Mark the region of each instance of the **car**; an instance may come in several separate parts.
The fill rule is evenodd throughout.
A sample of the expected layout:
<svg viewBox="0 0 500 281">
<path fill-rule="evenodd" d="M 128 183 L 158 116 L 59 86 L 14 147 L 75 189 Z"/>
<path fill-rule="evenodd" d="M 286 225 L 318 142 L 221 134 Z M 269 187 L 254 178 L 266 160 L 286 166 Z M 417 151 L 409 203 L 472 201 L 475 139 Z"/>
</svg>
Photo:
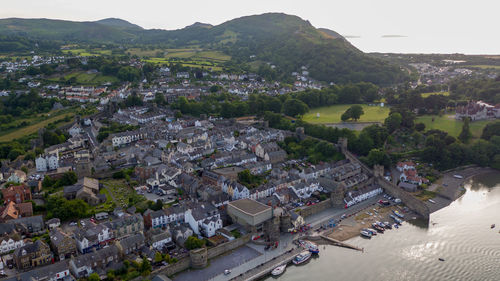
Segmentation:
<svg viewBox="0 0 500 281">
<path fill-rule="evenodd" d="M 387 206 L 390 205 L 390 202 L 386 200 L 380 200 L 377 202 L 381 205 Z"/>
<path fill-rule="evenodd" d="M 346 214 L 343 214 L 341 217 L 341 219 L 345 219 L 347 217 Z"/>
<path fill-rule="evenodd" d="M 78 224 L 76 222 L 72 222 L 68 225 L 72 226 L 76 226 Z"/>
</svg>

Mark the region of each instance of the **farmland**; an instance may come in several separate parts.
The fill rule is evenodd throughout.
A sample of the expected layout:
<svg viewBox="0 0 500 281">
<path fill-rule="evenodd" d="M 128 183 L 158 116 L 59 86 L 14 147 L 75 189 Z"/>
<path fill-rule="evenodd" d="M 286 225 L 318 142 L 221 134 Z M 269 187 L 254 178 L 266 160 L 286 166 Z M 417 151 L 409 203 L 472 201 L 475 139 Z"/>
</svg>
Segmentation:
<svg viewBox="0 0 500 281">
<path fill-rule="evenodd" d="M 64 119 L 67 117 L 72 118 L 75 114 L 71 112 L 59 114 L 46 119 L 40 117 L 35 117 L 29 120 L 25 119 L 24 121 L 31 123 L 31 125 L 10 131 L 0 133 L 0 142 L 6 142 L 26 136 L 37 132 L 39 129 L 44 127 L 51 123 Z M 73 121 L 71 119 L 69 122 Z M 65 124 L 60 124 L 63 125 Z"/>
<path fill-rule="evenodd" d="M 335 105 L 333 106 L 323 107 L 311 109 L 308 113 L 303 116 L 303 120 L 312 123 L 320 124 L 337 123 L 341 123 L 341 116 L 351 105 Z M 384 120 L 389 114 L 390 109 L 387 107 L 374 106 L 362 105 L 364 113 L 358 121 L 361 122 L 383 122 Z M 321 117 L 317 118 L 317 113 L 319 113 Z"/>
<path fill-rule="evenodd" d="M 424 123 L 426 126 L 426 130 L 437 129 L 441 130 L 446 132 L 452 136 L 457 137 L 460 133 L 462 129 L 463 122 L 461 121 L 455 120 L 453 115 L 438 116 L 432 115 L 425 115 L 417 118 L 416 123 Z M 470 128 L 472 133 L 474 137 L 479 138 L 485 126 L 492 121 L 486 120 L 482 120 L 480 121 L 475 121 L 470 123 Z"/>
<path fill-rule="evenodd" d="M 449 96 L 450 93 L 448 91 L 444 91 L 442 92 L 435 92 L 423 93 L 420 95 L 424 98 L 426 98 L 432 95 L 438 95 Z"/>
</svg>

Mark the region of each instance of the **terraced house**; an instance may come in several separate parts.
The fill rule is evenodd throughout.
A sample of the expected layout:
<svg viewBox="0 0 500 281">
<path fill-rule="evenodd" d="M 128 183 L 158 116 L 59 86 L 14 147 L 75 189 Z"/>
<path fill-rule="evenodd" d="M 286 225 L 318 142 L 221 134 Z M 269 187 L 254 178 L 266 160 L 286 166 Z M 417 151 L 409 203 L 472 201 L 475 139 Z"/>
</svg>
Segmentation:
<svg viewBox="0 0 500 281">
<path fill-rule="evenodd" d="M 38 240 L 33 243 L 28 244 L 15 250 L 13 255 L 15 263 L 18 269 L 22 270 L 29 269 L 39 266 L 48 264 L 52 262 L 53 256 L 48 245 L 41 240 Z"/>
</svg>

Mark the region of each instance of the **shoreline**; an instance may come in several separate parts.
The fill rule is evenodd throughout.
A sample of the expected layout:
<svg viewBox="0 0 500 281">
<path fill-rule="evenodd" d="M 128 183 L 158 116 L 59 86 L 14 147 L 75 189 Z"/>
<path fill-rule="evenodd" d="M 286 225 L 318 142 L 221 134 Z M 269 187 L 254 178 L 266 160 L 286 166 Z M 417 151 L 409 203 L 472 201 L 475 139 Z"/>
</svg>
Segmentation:
<svg viewBox="0 0 500 281">
<path fill-rule="evenodd" d="M 443 174 L 439 182 L 444 182 L 445 186 L 441 185 L 441 189 L 437 196 L 433 199 L 434 203 L 427 201 L 423 201 L 429 208 L 431 214 L 450 205 L 450 204 L 463 196 L 466 191 L 463 185 L 472 178 L 484 174 L 492 172 L 500 172 L 492 168 L 478 167 L 468 167 L 466 168 L 449 171 Z M 359 236 L 361 228 L 371 228 L 371 223 L 377 220 L 383 222 L 388 221 L 394 224 L 393 220 L 389 216 L 393 209 L 397 209 L 401 212 L 402 207 L 394 206 L 383 207 L 376 203 L 359 211 L 355 215 L 343 220 L 340 224 L 333 229 L 322 232 L 321 234 L 343 242 L 353 238 Z M 415 219 L 419 217 L 417 214 L 410 210 L 406 212 L 404 221 Z M 452 176 L 458 174 L 462 175 L 464 179 L 457 179 Z M 366 212 L 373 214 L 371 216 L 366 214 Z M 377 210 L 376 214 L 374 209 Z"/>
</svg>

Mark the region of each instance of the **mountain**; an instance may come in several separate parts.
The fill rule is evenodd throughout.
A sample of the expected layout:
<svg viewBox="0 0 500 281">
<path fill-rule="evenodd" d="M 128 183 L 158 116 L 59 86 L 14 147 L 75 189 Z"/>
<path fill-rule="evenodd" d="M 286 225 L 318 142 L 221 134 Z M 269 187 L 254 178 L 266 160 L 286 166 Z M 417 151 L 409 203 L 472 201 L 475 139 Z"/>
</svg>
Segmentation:
<svg viewBox="0 0 500 281">
<path fill-rule="evenodd" d="M 94 23 L 96 23 L 105 25 L 110 26 L 127 29 L 133 29 L 142 30 L 143 28 L 137 25 L 136 25 L 124 20 L 116 18 L 108 18 L 100 20 L 99 20 Z"/>
<path fill-rule="evenodd" d="M 248 16 L 231 20 L 216 26 L 199 23 L 177 30 L 144 29 L 120 19 L 107 19 L 95 22 L 77 22 L 42 19 L 0 19 L 0 35 L 16 35 L 34 39 L 56 40 L 66 42 L 75 42 L 161 45 L 170 48 L 188 47 L 194 45 L 206 49 L 217 49 L 231 56 L 232 60 L 227 64 L 235 69 L 250 65 L 271 78 L 291 79 L 290 74 L 304 66 L 308 68 L 311 77 L 324 81 L 342 83 L 364 81 L 380 84 L 391 84 L 405 79 L 405 74 L 396 66 L 365 54 L 350 44 L 346 39 L 335 32 L 327 29 L 316 29 L 311 23 L 296 16 L 279 13 L 267 13 L 267 14 Z M 272 69 L 267 63 L 275 65 L 277 69 Z"/>
</svg>

